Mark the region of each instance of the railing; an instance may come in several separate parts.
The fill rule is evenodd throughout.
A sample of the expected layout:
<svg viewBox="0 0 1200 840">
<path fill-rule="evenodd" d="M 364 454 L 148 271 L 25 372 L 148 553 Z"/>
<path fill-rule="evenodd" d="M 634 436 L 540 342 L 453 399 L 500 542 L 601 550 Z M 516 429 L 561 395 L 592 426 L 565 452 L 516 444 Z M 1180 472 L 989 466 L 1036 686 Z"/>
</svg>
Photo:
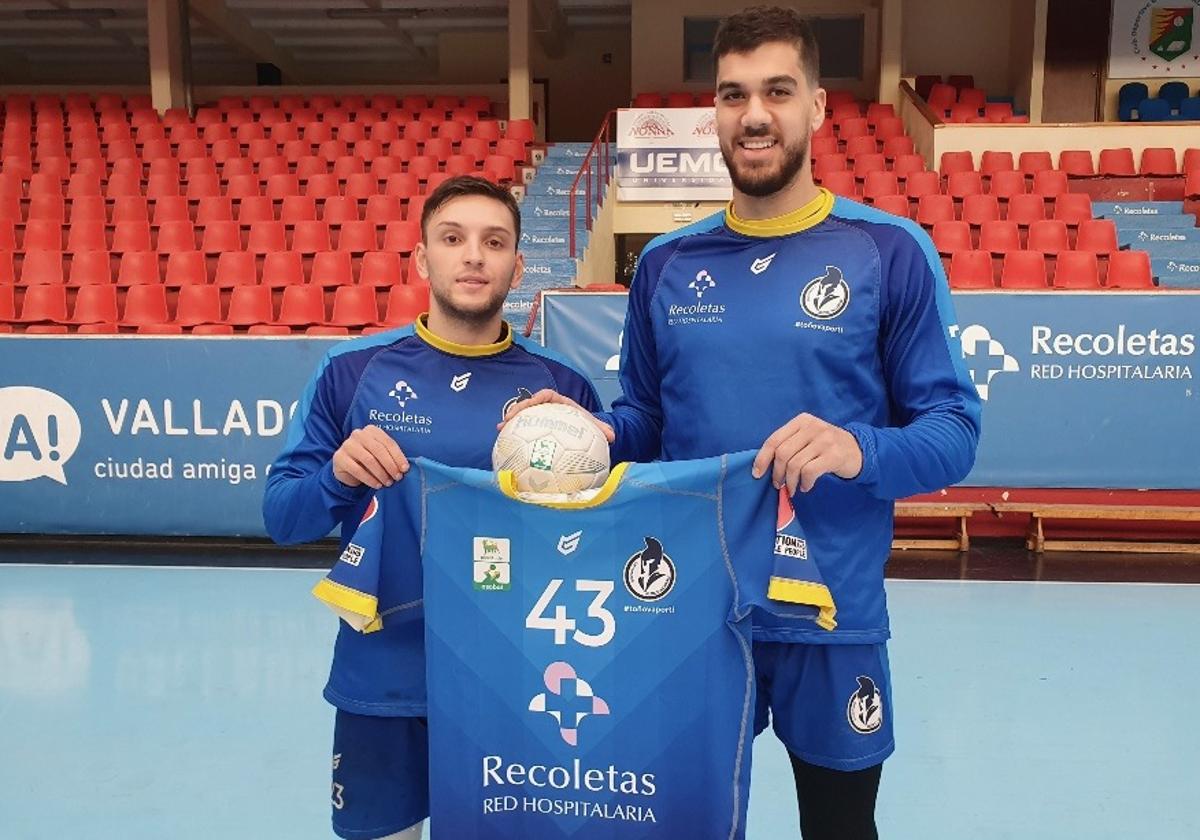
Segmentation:
<svg viewBox="0 0 1200 840">
<path fill-rule="evenodd" d="M 603 195 L 604 186 L 611 179 L 612 165 L 610 146 L 615 110 L 608 112 L 589 149 L 571 186 L 569 201 L 569 253 L 572 258 L 577 258 L 576 224 L 578 208 L 578 199 L 581 181 L 583 186 L 586 215 L 586 228 L 590 231 L 598 211 L 599 203 Z"/>
</svg>

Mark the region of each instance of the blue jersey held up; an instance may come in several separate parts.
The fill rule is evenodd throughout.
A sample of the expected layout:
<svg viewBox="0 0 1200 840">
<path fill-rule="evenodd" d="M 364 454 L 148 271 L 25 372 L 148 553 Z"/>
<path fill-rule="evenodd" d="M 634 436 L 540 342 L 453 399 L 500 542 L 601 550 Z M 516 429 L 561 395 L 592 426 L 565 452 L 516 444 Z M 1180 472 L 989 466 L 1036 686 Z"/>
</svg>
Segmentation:
<svg viewBox="0 0 1200 840">
<path fill-rule="evenodd" d="M 409 459 L 424 455 L 452 465 L 488 468 L 498 423 L 507 405 L 544 388 L 551 388 L 594 410 L 601 406 L 590 382 L 581 374 L 538 345 L 513 336 L 506 324 L 497 343 L 481 346 L 457 345 L 429 332 L 423 316 L 413 326 L 340 343 L 328 353 L 306 391 L 288 429 L 285 448 L 270 470 L 264 502 L 264 518 L 269 535 L 283 545 L 319 540 L 340 525 L 343 549 L 366 510 L 372 492 L 367 486 L 346 487 L 333 476 L 332 456 L 354 429 L 375 424 L 391 435 Z M 424 661 L 421 623 L 393 622 L 388 631 L 368 638 L 340 627 L 325 696 L 335 706 L 356 714 L 393 716 L 424 715 Z M 415 618 L 420 618 L 421 581 L 419 563 L 410 579 L 392 578 L 382 595 L 387 609 L 409 607 Z M 416 552 L 418 535 L 392 528 L 398 550 Z"/>
<path fill-rule="evenodd" d="M 914 223 L 823 191 L 810 205 L 778 219 L 745 222 L 728 210 L 652 241 L 643 252 L 631 288 L 621 354 L 621 396 L 602 418 L 615 426 L 614 460 L 689 459 L 760 447 L 770 434 L 799 414 L 808 413 L 851 432 L 863 453 L 863 468 L 855 479 L 824 475 L 796 509 L 811 547 L 826 559 L 826 578 L 839 606 L 839 629 L 832 635 L 765 616 L 755 622 L 756 640 L 872 644 L 890 635 L 882 577 L 893 535 L 893 501 L 961 481 L 972 465 L 980 431 L 980 401 L 963 363 L 950 295 L 938 255 L 927 235 Z"/>
<path fill-rule="evenodd" d="M 518 500 L 509 477 L 419 461 L 414 475 L 382 492 L 340 561 L 314 591 L 349 621 L 370 631 L 382 621 L 375 594 L 415 559 L 393 549 L 388 531 L 395 522 L 403 534 L 414 518 L 422 535 L 429 687 L 431 826 L 436 838 L 644 838 L 726 840 L 744 837 L 756 681 L 751 650 L 751 609 L 778 611 L 796 621 L 833 627 L 833 604 L 786 497 L 749 473 L 753 452 L 696 461 L 618 466 L 592 501 L 541 505 Z"/>
</svg>

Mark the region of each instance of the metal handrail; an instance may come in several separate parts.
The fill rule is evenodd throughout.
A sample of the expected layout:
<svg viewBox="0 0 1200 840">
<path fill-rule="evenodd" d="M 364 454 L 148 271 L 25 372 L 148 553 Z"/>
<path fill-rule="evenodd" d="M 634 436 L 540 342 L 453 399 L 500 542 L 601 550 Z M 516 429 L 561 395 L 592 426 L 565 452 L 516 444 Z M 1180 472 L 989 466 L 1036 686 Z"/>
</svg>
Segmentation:
<svg viewBox="0 0 1200 840">
<path fill-rule="evenodd" d="M 569 253 L 571 258 L 577 258 L 576 225 L 578 195 L 581 179 L 584 186 L 584 196 L 587 208 L 586 227 L 590 232 L 596 213 L 598 203 L 603 192 L 603 185 L 611 179 L 612 164 L 610 146 L 613 120 L 617 111 L 613 110 L 607 113 L 590 147 L 570 188 L 569 203 Z M 593 192 L 593 179 L 596 183 Z"/>
</svg>

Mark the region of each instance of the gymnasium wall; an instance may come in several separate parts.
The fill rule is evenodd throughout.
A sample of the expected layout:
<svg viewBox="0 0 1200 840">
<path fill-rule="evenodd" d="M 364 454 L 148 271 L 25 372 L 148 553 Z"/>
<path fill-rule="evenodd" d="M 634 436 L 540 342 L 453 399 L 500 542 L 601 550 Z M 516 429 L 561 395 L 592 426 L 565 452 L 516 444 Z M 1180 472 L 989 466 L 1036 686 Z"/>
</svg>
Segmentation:
<svg viewBox="0 0 1200 840">
<path fill-rule="evenodd" d="M 906 76 L 959 73 L 973 75 L 976 85 L 992 95 L 1009 95 L 1015 87 L 1015 65 L 1012 46 L 1014 18 L 1013 3 L 1026 0 L 957 0 L 951 3 L 940 0 L 903 0 L 904 41 L 902 73 Z"/>
</svg>

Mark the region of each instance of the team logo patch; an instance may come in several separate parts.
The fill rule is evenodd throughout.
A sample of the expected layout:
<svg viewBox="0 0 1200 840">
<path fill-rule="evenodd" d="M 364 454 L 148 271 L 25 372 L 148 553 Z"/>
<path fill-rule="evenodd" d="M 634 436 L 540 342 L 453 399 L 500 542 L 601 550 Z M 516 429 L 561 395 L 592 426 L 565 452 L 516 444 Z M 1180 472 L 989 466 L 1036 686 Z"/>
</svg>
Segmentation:
<svg viewBox="0 0 1200 840">
<path fill-rule="evenodd" d="M 717 285 L 715 281 L 707 270 L 702 269 L 697 274 L 694 280 L 688 284 L 688 288 L 695 290 L 698 301 L 702 298 L 705 292 L 713 288 Z"/>
<path fill-rule="evenodd" d="M 1020 372 L 1019 362 L 1008 353 L 1002 343 L 991 336 L 989 330 L 982 325 L 972 324 L 959 331 L 957 327 L 951 327 L 950 332 L 952 338 L 956 336 L 960 339 L 963 357 L 967 364 L 971 379 L 977 390 L 981 399 L 985 401 L 989 400 L 989 388 L 992 381 L 998 374 Z"/>
<path fill-rule="evenodd" d="M 803 289 L 800 300 L 801 307 L 806 314 L 817 320 L 827 320 L 835 318 L 844 312 L 850 302 L 850 289 L 840 268 L 827 264 L 825 274 L 810 281 Z"/>
<path fill-rule="evenodd" d="M 762 274 L 764 272 L 768 269 L 776 254 L 773 253 L 765 257 L 754 260 L 750 267 L 751 272 L 756 275 Z"/>
<path fill-rule="evenodd" d="M 676 583 L 676 568 L 671 558 L 666 554 L 660 541 L 648 535 L 645 539 L 645 548 L 630 557 L 625 566 L 623 576 L 625 587 L 634 597 L 644 601 L 657 601 L 668 595 Z"/>
<path fill-rule="evenodd" d="M 356 567 L 358 567 L 365 553 L 364 548 L 354 543 L 349 543 L 346 548 L 342 553 L 340 557 L 340 561 Z"/>
<path fill-rule="evenodd" d="M 882 727 L 884 713 L 881 695 L 871 677 L 857 676 L 858 688 L 850 697 L 847 706 L 847 718 L 850 725 L 856 732 L 866 735 L 874 733 Z"/>
<path fill-rule="evenodd" d="M 418 395 L 405 380 L 398 380 L 391 391 L 387 395 L 397 400 L 399 407 L 405 408 L 408 401 L 418 399 Z"/>
<path fill-rule="evenodd" d="M 467 372 L 453 377 L 450 384 L 451 391 L 460 392 L 466 390 L 473 372 Z"/>
<path fill-rule="evenodd" d="M 510 409 L 518 403 L 524 400 L 531 399 L 533 395 L 528 389 L 522 387 L 518 387 L 516 396 L 511 398 L 505 402 L 501 412 L 501 420 L 503 421 Z"/>
<path fill-rule="evenodd" d="M 557 549 L 562 555 L 567 556 L 575 552 L 579 545 L 583 531 L 581 530 L 569 534 L 560 536 L 557 547 Z"/>
<path fill-rule="evenodd" d="M 481 591 L 508 591 L 511 587 L 510 541 L 506 538 L 475 537 L 473 541 L 473 581 L 475 589 Z"/>
<path fill-rule="evenodd" d="M 589 683 L 578 676 L 574 668 L 567 662 L 560 661 L 549 664 L 544 673 L 544 682 L 548 690 L 533 697 L 529 704 L 529 711 L 548 714 L 558 723 L 560 734 L 564 742 L 573 747 L 578 746 L 578 729 L 582 721 L 589 715 L 607 715 L 611 713 L 605 700 L 596 695 Z"/>
</svg>

